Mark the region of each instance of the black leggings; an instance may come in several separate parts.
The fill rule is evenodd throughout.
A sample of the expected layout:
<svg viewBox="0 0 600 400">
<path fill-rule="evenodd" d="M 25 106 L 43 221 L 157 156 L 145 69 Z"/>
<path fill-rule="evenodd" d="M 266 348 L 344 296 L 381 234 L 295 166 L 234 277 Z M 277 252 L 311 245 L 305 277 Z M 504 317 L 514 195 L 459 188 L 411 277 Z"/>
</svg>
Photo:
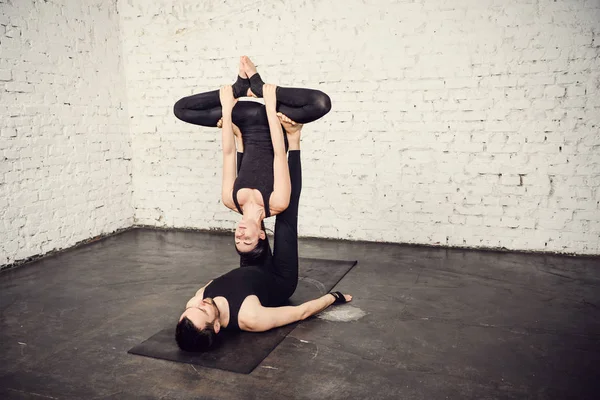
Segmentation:
<svg viewBox="0 0 600 400">
<path fill-rule="evenodd" d="M 290 176 L 291 190 L 290 202 L 287 209 L 276 216 L 274 235 L 274 251 L 268 246 L 268 255 L 263 267 L 273 274 L 273 285 L 270 292 L 270 298 L 273 305 L 282 305 L 294 292 L 297 286 L 299 265 L 298 260 L 298 217 L 299 201 L 302 188 L 302 179 L 301 156 L 300 150 L 289 150 L 288 155 L 288 164 Z M 238 166 L 242 163 L 243 153 L 237 152 Z"/>
<path fill-rule="evenodd" d="M 315 121 L 329 112 L 331 108 L 331 101 L 328 95 L 318 90 L 299 88 L 293 88 L 277 87 L 277 111 L 282 113 L 292 120 L 302 124 Z M 210 127 L 215 127 L 222 116 L 222 110 L 219 97 L 219 90 L 216 90 L 185 97 L 177 101 L 174 106 L 174 113 L 177 118 L 186 122 L 198 125 Z M 240 115 L 239 119 L 246 119 L 244 115 Z M 234 107 L 233 113 L 236 113 L 236 108 Z M 244 112 L 245 108 L 243 108 L 239 112 Z"/>
<path fill-rule="evenodd" d="M 297 286 L 298 280 L 298 214 L 299 202 L 302 186 L 302 179 L 300 149 L 293 151 L 289 151 L 288 161 L 291 185 L 291 196 L 289 205 L 287 209 L 276 216 L 274 232 L 274 244 L 272 270 L 276 278 L 277 284 L 273 296 L 279 304 L 285 302 L 294 292 Z"/>
<path fill-rule="evenodd" d="M 275 303 L 281 304 L 293 294 L 296 288 L 298 280 L 298 230 L 297 232 L 299 202 L 302 186 L 302 179 L 301 156 L 300 150 L 289 150 L 288 155 L 288 163 L 291 187 L 290 201 L 287 209 L 276 216 L 274 235 L 274 253 L 268 245 L 269 256 L 264 267 L 275 275 L 275 292 L 270 295 L 276 299 Z M 243 153 L 237 152 L 238 171 L 243 159 Z"/>
</svg>

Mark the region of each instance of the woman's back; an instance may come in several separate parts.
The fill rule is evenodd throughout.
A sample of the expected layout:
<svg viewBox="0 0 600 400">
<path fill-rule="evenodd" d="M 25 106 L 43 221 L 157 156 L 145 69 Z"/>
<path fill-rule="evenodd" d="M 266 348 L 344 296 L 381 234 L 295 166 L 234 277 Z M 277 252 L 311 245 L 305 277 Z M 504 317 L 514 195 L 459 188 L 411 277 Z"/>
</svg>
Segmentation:
<svg viewBox="0 0 600 400">
<path fill-rule="evenodd" d="M 259 103 L 250 101 L 239 101 L 233 109 L 232 116 L 233 123 L 241 130 L 244 147 L 244 153 L 241 165 L 233 189 L 233 200 L 240 213 L 241 209 L 238 202 L 238 191 L 245 188 L 256 189 L 262 194 L 266 217 L 270 216 L 269 199 L 274 187 L 274 181 L 273 164 L 274 154 L 269 126 L 265 106 Z"/>
</svg>

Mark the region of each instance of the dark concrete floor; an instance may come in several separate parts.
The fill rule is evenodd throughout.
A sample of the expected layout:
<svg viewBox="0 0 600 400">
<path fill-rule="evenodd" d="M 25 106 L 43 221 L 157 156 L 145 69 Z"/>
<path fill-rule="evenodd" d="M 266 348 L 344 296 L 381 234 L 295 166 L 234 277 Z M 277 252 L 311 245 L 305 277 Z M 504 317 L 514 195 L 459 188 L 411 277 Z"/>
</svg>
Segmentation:
<svg viewBox="0 0 600 400">
<path fill-rule="evenodd" d="M 600 383 L 600 259 L 472 251 L 302 239 L 299 251 L 303 257 L 358 259 L 359 264 L 336 287 L 354 295 L 353 305 L 367 314 L 354 322 L 333 322 L 315 317 L 300 324 L 249 376 L 131 355 L 127 350 L 177 320 L 186 301 L 200 285 L 238 263 L 229 235 L 192 232 L 133 230 L 37 262 L 0 273 L 0 399 L 122 399 L 126 398 L 171 399 L 490 399 L 494 398 L 597 399 Z"/>
</svg>

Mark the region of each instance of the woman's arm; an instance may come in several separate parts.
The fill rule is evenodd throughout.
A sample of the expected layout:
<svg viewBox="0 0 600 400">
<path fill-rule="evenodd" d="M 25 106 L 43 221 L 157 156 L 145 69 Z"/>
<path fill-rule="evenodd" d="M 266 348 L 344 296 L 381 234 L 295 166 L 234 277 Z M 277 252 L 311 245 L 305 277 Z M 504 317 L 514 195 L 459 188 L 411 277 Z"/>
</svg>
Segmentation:
<svg viewBox="0 0 600 400">
<path fill-rule="evenodd" d="M 241 165 L 243 158 L 243 154 L 244 150 L 241 130 L 233 123 L 233 131 L 235 139 L 235 145 L 237 149 L 237 172 L 238 176 L 240 171 Z M 218 121 L 217 125 L 218 129 L 223 127 L 223 122 L 222 118 Z"/>
<path fill-rule="evenodd" d="M 222 140 L 223 162 L 222 189 L 222 201 L 225 206 L 233 210 L 237 210 L 233 201 L 233 187 L 236 177 L 236 149 L 234 140 L 232 116 L 232 111 L 236 101 L 233 96 L 232 86 L 225 86 L 220 89 L 219 94 L 222 106 L 223 113 L 222 120 Z"/>
<path fill-rule="evenodd" d="M 286 153 L 282 127 L 276 111 L 276 85 L 265 84 L 263 88 L 263 93 L 274 153 L 273 169 L 274 173 L 274 188 L 269 201 L 270 205 L 271 215 L 277 214 L 285 210 L 288 206 L 290 198 L 291 188 L 287 157 Z"/>
</svg>

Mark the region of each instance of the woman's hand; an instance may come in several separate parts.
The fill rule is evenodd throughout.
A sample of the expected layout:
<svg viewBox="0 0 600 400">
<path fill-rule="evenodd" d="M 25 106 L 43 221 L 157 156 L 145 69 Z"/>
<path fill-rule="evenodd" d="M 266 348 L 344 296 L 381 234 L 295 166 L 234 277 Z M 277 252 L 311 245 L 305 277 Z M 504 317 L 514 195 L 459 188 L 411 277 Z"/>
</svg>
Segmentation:
<svg viewBox="0 0 600 400">
<path fill-rule="evenodd" d="M 277 99 L 276 98 L 276 90 L 277 86 L 276 85 L 268 84 L 264 84 L 263 87 L 263 96 L 265 103 L 265 104 L 267 111 L 275 111 Z"/>
<path fill-rule="evenodd" d="M 233 95 L 232 85 L 227 85 L 220 88 L 219 96 L 222 108 L 223 114 L 225 116 L 230 116 L 233 108 L 237 102 L 237 98 L 236 100 Z"/>
</svg>

